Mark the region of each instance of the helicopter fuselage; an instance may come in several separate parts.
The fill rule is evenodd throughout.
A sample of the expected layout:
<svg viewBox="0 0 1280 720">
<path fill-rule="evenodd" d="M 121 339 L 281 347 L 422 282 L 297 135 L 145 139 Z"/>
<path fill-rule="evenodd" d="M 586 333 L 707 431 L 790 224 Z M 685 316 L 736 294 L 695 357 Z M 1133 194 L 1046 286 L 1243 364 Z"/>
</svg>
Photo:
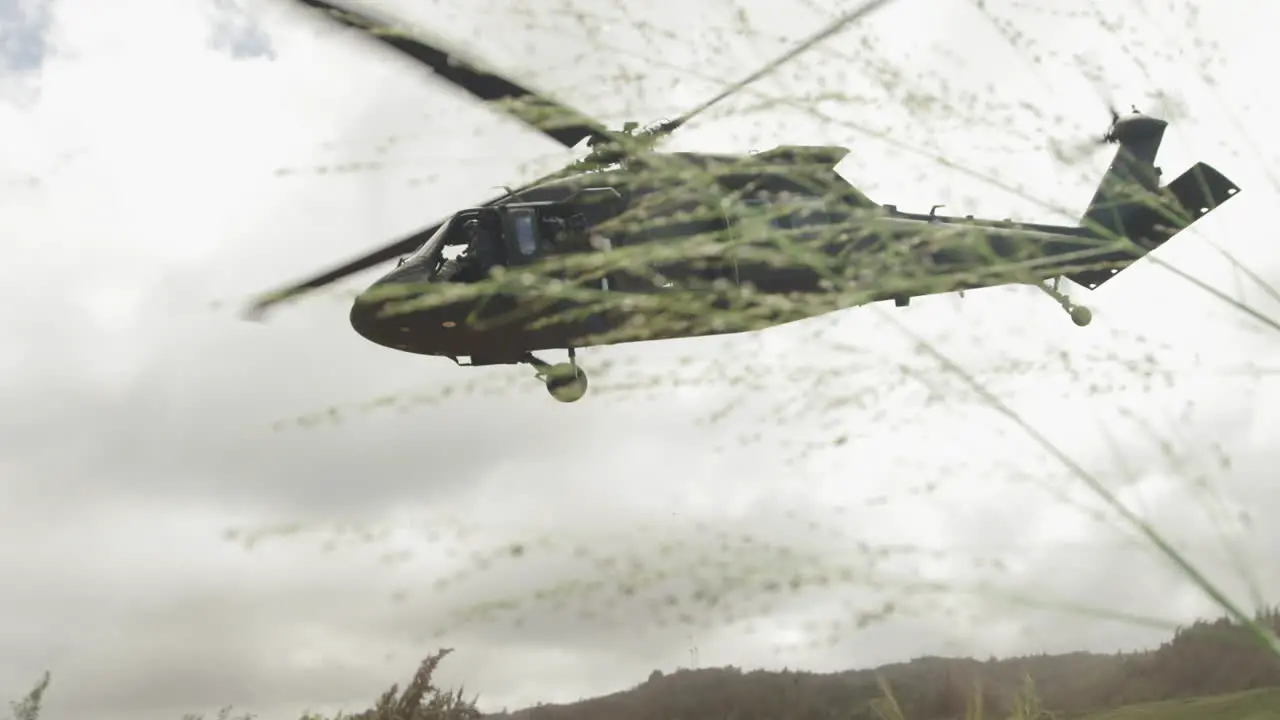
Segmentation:
<svg viewBox="0 0 1280 720">
<path fill-rule="evenodd" d="M 349 316 L 354 329 L 370 341 L 404 352 L 469 359 L 470 364 L 512 364 L 533 351 L 751 331 L 867 303 L 893 299 L 901 305 L 918 296 L 1021 282 L 1030 283 L 1089 270 L 1107 239 L 1085 228 L 909 213 L 874 204 L 833 170 L 848 150 L 828 147 L 786 147 L 755 155 L 653 154 L 643 164 L 570 176 L 530 188 L 497 204 L 457 212 L 419 249 L 359 296 Z M 445 258 L 447 248 L 467 247 L 462 257 Z"/>
</svg>

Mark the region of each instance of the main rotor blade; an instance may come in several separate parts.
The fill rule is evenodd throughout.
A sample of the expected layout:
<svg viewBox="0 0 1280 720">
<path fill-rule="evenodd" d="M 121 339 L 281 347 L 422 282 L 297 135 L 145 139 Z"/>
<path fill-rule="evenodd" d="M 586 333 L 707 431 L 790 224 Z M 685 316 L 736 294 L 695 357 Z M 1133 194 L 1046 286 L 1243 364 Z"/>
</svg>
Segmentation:
<svg viewBox="0 0 1280 720">
<path fill-rule="evenodd" d="M 410 34 L 404 24 L 382 19 L 367 13 L 349 10 L 324 0 L 293 0 L 324 13 L 346 27 L 354 29 L 418 62 L 434 72 L 437 76 L 482 101 L 493 104 L 503 111 L 546 135 L 567 148 L 574 148 L 584 139 L 606 140 L 613 135 L 605 126 L 588 116 L 518 84 L 503 76 L 482 68 L 478 64 L 421 37 Z"/>
<path fill-rule="evenodd" d="M 664 136 L 673 132 L 698 115 L 765 76 L 843 30 L 851 24 L 868 16 L 892 2 L 894 0 L 866 0 L 860 6 L 839 16 L 794 47 L 748 76 L 728 87 L 717 95 L 675 119 L 660 123 L 652 133 L 656 135 Z"/>
<path fill-rule="evenodd" d="M 438 230 L 444 221 L 440 221 L 421 231 L 357 258 L 345 264 L 308 279 L 260 296 L 246 309 L 245 316 L 250 319 L 259 319 L 270 308 L 307 292 L 315 290 L 352 275 L 416 250 Z"/>
<path fill-rule="evenodd" d="M 258 319 L 271 307 L 380 264 L 410 253 L 422 246 L 446 220 L 442 220 L 412 235 L 396 241 L 330 270 L 259 297 L 246 309 L 245 316 L 250 319 Z M 561 170 L 548 175 L 473 207 L 484 207 L 491 206 L 515 196 L 534 186 L 556 177 L 565 171 Z"/>
<path fill-rule="evenodd" d="M 445 80 L 483 101 L 501 103 L 504 110 L 567 147 L 576 147 L 583 139 L 611 140 L 615 135 L 597 121 L 535 93 L 502 76 L 463 63 L 457 55 L 396 30 L 392 23 L 342 8 L 325 0 L 293 0 L 328 15 L 347 27 L 357 30 L 423 64 Z M 247 315 L 258 318 L 270 307 L 411 252 L 419 247 L 442 225 L 443 221 L 331 270 L 265 295 L 250 305 Z M 669 134 L 696 116 L 854 23 L 888 4 L 893 0 L 867 0 L 861 6 L 840 16 L 798 45 L 755 72 L 678 118 L 660 124 L 652 132 L 660 137 Z M 490 200 L 481 206 L 493 205 L 550 178 L 552 174 L 511 193 Z"/>
</svg>

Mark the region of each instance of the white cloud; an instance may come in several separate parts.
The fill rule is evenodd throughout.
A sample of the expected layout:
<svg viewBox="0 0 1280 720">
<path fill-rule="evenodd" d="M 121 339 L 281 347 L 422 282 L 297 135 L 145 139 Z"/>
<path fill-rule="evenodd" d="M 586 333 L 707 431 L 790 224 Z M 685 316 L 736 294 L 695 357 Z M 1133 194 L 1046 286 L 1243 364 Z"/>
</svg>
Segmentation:
<svg viewBox="0 0 1280 720">
<path fill-rule="evenodd" d="M 13 239 L 0 278 L 11 299 L 2 310 L 4 407 L 0 566 L 7 580 L 0 625 L 0 692 L 15 698 L 43 667 L 54 671 L 51 714 L 157 718 L 232 702 L 266 712 L 367 702 L 439 641 L 460 649 L 441 671 L 498 706 L 575 698 L 639 682 L 652 667 L 686 663 L 691 642 L 704 662 L 838 669 L 926 653 L 1122 647 L 1153 640 L 1152 630 L 1011 608 L 987 595 L 942 597 L 897 587 L 914 573 L 961 584 L 983 579 L 1025 593 L 1142 613 L 1158 595 L 1163 616 L 1178 621 L 1209 607 L 1163 560 L 1127 547 L 1114 522 L 1088 518 L 1101 504 L 1033 442 L 914 345 L 903 325 L 963 366 L 1246 597 L 1218 537 L 1239 545 L 1265 593 L 1280 590 L 1261 562 L 1280 539 L 1263 523 L 1238 528 L 1237 509 L 1275 513 L 1268 410 L 1275 380 L 1241 373 L 1277 358 L 1273 332 L 1147 261 L 1088 299 L 1099 320 L 1082 332 L 1034 290 L 1005 288 L 847 312 L 748 336 L 588 351 L 594 395 L 575 407 L 556 406 L 518 369 L 462 370 L 370 346 L 348 330 L 343 297 L 312 298 L 259 326 L 240 322 L 229 303 L 393 237 L 564 161 L 565 152 L 416 75 L 412 68 L 280 5 L 235 6 L 269 35 L 275 59 L 236 60 L 210 41 L 210 6 L 190 0 L 165 3 L 61 1 L 53 7 L 54 54 L 40 71 L 38 100 L 0 107 L 0 152 L 5 158 L 0 234 Z M 994 34 L 966 3 L 939 6 L 926 20 L 907 1 L 758 86 L 782 97 L 828 88 L 870 99 L 822 105 L 833 121 L 784 107 L 749 114 L 750 93 L 690 126 L 671 147 L 739 149 L 776 143 L 846 143 L 853 151 L 842 172 L 878 200 L 915 208 L 946 201 L 951 211 L 1039 218 L 1048 211 L 854 131 L 852 121 L 906 144 L 924 136 L 958 165 L 1000 164 L 999 176 L 1078 214 L 1106 161 L 1100 151 L 1070 171 L 1055 167 L 1051 141 L 1073 142 L 1106 124 L 1105 106 L 1063 58 L 1016 70 L 1016 53 L 965 53 L 967 32 Z M 395 8 L 613 123 L 679 113 L 714 90 L 711 80 L 678 77 L 680 65 L 727 82 L 824 21 L 827 9 L 811 4 L 780 14 L 764 1 L 743 5 L 755 35 L 737 31 L 734 5 L 620 7 L 530 16 L 499 2 Z M 1248 67 L 1270 53 L 1257 17 L 1204 9 L 1197 33 L 1231 42 L 1212 93 L 1190 75 L 1200 56 L 1143 47 L 1154 81 L 1111 52 L 1095 21 L 1023 12 L 1015 20 L 1027 38 L 1068 55 L 1084 51 L 1108 69 L 1123 104 L 1175 86 L 1186 108 L 1160 160 L 1170 174 L 1202 158 L 1229 173 L 1246 191 L 1160 255 L 1274 315 L 1277 303 L 1255 289 L 1241 293 L 1210 239 L 1271 280 L 1280 274 L 1264 218 L 1276 197 L 1265 168 L 1272 108 L 1253 98 Z M 842 69 L 887 52 L 924 87 L 977 95 L 998 106 L 977 120 L 902 110 L 862 71 Z M 325 554 L 307 534 L 245 550 L 222 539 L 222 529 L 297 522 L 312 530 L 347 524 L 387 530 L 389 537 Z M 666 595 L 688 595 L 691 577 L 743 583 L 722 606 L 694 608 L 687 627 Z M 506 595 L 526 600 L 515 615 L 465 626 L 455 613 Z M 361 409 L 383 395 L 433 397 L 443 386 L 475 381 L 473 392 L 397 409 Z M 333 406 L 343 423 L 272 431 L 272 424 Z M 898 618 L 858 631 L 849 620 L 894 599 L 903 608 Z M 1192 41 L 1129 22 L 1129 46 Z M 766 582 L 788 583 L 797 567 L 828 586 L 770 594 Z M 564 586 L 570 597 L 559 612 L 537 590 Z M 657 57 L 671 65 L 626 82 Z M 975 559 L 994 556 L 1008 569 L 974 568 Z M 1199 478 L 1223 497 L 1217 517 Z M 613 577 L 594 590 L 562 583 Z M 620 596 L 615 575 L 643 586 Z M 969 624 L 936 616 L 951 605 Z M 514 542 L 528 553 L 501 557 Z"/>
</svg>

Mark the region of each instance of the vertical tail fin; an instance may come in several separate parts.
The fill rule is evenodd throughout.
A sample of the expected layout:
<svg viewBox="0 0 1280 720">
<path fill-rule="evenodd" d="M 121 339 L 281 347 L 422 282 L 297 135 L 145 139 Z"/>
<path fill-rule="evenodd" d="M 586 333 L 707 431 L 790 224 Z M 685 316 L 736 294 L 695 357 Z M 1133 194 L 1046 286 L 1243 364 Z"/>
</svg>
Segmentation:
<svg viewBox="0 0 1280 720">
<path fill-rule="evenodd" d="M 1237 193 L 1239 189 L 1220 172 L 1205 163 L 1197 163 L 1164 187 L 1159 187 L 1160 170 L 1154 164 L 1167 125 L 1165 121 L 1136 114 L 1116 121 L 1106 139 L 1119 145 L 1114 158 L 1081 221 L 1081 225 L 1104 241 L 1091 261 L 1096 267 L 1068 275 L 1072 281 L 1093 290 L 1156 248 Z"/>
<path fill-rule="evenodd" d="M 1104 140 L 1118 145 L 1114 158 L 1104 175 L 1081 221 L 1081 225 L 1105 236 L 1124 234 L 1124 216 L 1127 210 L 1144 195 L 1157 189 L 1160 171 L 1154 164 L 1168 124 L 1164 121 L 1136 114 L 1116 120 Z"/>
</svg>

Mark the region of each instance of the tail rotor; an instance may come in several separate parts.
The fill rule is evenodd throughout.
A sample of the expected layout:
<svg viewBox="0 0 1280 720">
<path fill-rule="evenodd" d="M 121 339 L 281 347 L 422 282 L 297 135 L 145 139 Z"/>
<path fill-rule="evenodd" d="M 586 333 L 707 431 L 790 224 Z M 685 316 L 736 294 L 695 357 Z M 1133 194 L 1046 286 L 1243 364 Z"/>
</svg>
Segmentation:
<svg viewBox="0 0 1280 720">
<path fill-rule="evenodd" d="M 1182 114 L 1181 103 L 1168 93 L 1159 90 L 1152 94 L 1154 101 L 1145 113 L 1132 104 L 1128 112 L 1122 112 L 1111 88 L 1101 80 L 1101 69 L 1094 69 L 1085 74 L 1109 116 L 1109 124 L 1106 132 L 1096 135 L 1091 135 L 1079 140 L 1056 144 L 1054 150 L 1060 160 L 1067 165 L 1076 165 L 1093 155 L 1099 148 L 1123 142 L 1123 128 L 1130 118 L 1158 118 L 1166 122 L 1173 120 Z"/>
</svg>

